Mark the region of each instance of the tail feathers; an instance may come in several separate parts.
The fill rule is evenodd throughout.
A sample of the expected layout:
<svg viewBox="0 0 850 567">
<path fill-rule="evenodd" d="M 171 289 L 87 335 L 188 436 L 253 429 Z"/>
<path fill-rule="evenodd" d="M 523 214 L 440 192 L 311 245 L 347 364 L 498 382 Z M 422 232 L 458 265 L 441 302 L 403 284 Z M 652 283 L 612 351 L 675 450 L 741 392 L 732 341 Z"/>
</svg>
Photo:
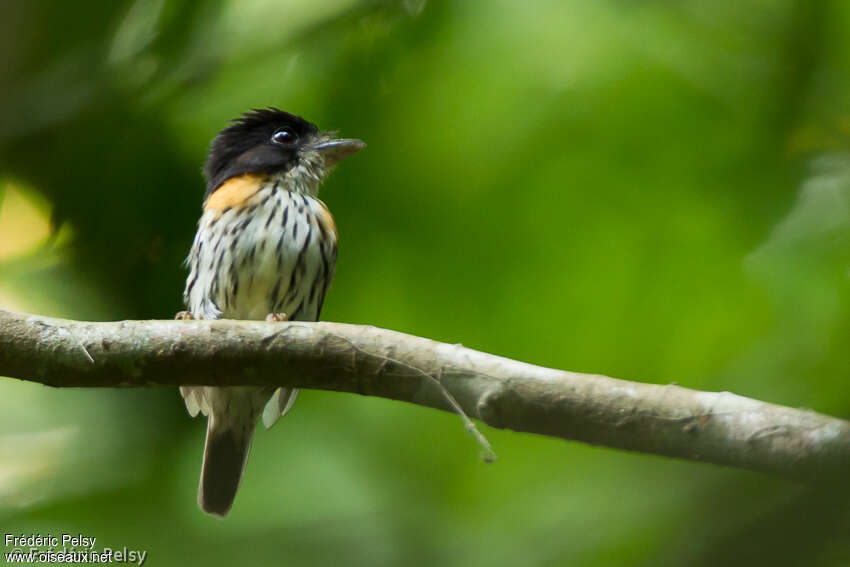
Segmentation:
<svg viewBox="0 0 850 567">
<path fill-rule="evenodd" d="M 208 421 L 206 439 L 198 498 L 198 504 L 204 512 L 221 517 L 226 516 L 232 507 L 246 464 L 255 428 L 255 423 L 227 423 L 225 427 L 218 427 L 212 414 Z"/>
</svg>

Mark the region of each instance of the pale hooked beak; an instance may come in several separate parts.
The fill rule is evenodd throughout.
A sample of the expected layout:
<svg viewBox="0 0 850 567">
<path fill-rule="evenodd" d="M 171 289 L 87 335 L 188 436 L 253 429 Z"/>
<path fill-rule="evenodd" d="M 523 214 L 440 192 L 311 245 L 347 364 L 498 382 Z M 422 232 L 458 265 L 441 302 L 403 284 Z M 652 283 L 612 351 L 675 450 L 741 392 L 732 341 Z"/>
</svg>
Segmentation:
<svg viewBox="0 0 850 567">
<path fill-rule="evenodd" d="M 323 157 L 327 166 L 332 166 L 347 157 L 363 149 L 367 145 L 359 139 L 331 139 L 319 142 L 314 145 L 310 146 L 311 149 L 320 152 Z"/>
</svg>

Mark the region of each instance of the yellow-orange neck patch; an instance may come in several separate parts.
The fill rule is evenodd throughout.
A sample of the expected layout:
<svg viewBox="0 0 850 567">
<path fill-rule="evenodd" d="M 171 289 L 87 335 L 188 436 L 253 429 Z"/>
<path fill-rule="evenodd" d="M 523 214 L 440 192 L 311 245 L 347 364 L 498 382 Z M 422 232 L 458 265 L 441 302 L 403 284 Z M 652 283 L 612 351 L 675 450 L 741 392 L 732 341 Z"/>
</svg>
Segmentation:
<svg viewBox="0 0 850 567">
<path fill-rule="evenodd" d="M 238 208 L 246 206 L 253 195 L 257 193 L 267 179 L 265 175 L 247 173 L 230 178 L 217 188 L 208 198 L 204 204 L 204 210 L 209 210 L 221 212 L 229 208 Z"/>
<path fill-rule="evenodd" d="M 338 238 L 338 234 L 335 221 L 326 204 L 322 201 L 317 199 L 317 200 L 321 207 L 320 211 L 316 216 L 317 224 L 318 224 L 323 235 L 328 233 L 332 235 L 334 242 Z"/>
</svg>

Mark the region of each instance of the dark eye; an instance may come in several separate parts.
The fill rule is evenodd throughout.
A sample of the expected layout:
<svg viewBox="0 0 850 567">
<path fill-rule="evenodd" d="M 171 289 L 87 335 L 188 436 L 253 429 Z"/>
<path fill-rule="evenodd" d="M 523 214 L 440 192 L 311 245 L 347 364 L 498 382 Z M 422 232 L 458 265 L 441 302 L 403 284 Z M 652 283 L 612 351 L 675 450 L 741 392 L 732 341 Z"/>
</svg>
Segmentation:
<svg viewBox="0 0 850 567">
<path fill-rule="evenodd" d="M 290 145 L 296 142 L 298 138 L 294 132 L 288 128 L 283 128 L 278 130 L 273 134 L 271 139 L 273 143 L 284 145 Z"/>
</svg>

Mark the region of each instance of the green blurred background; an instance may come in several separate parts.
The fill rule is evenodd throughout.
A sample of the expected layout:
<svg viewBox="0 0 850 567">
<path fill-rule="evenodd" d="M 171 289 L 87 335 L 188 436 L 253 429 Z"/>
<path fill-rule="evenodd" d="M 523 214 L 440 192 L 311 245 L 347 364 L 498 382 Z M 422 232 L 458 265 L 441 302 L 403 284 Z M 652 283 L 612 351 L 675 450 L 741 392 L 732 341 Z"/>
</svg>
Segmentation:
<svg viewBox="0 0 850 567">
<path fill-rule="evenodd" d="M 232 118 L 249 108 L 274 105 L 368 142 L 367 150 L 343 164 L 322 191 L 342 233 L 338 271 L 323 311 L 324 319 L 389 327 L 553 367 L 736 393 L 850 418 L 847 356 L 850 333 L 850 4 L 841 0 L 659 1 L 245 1 L 4 1 L 0 15 L 0 307 L 79 319 L 168 318 L 180 309 L 185 257 L 199 216 L 203 185 L 199 172 L 210 138 Z M 323 392 L 303 392 L 292 414 L 271 431 L 260 431 L 235 508 L 226 522 L 203 516 L 195 505 L 204 423 L 189 419 L 175 390 L 60 391 L 4 379 L 0 384 L 0 525 L 5 533 L 81 533 L 98 538 L 98 547 L 147 549 L 147 565 L 803 565 L 850 566 L 850 497 L 739 471 L 639 455 L 484 428 L 500 460 L 487 466 L 456 416 L 390 401 Z"/>
</svg>

